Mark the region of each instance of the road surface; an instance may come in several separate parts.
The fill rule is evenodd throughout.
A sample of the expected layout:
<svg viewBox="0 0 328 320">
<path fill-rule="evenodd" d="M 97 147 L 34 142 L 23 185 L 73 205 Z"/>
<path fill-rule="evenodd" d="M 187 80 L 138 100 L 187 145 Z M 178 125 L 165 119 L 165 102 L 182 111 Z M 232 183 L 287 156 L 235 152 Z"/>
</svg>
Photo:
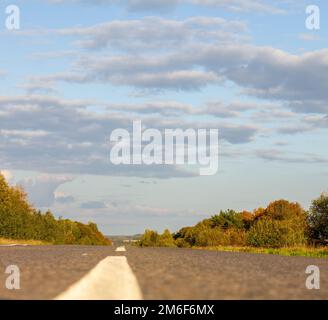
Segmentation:
<svg viewBox="0 0 328 320">
<path fill-rule="evenodd" d="M 328 299 L 328 259 L 320 259 L 297 257 L 286 257 L 271 255 L 202 251 L 187 249 L 152 248 L 120 247 L 56 246 L 14 246 L 12 247 L 0 247 L 0 299 L 148 299 Z M 320 269 L 320 290 L 308 290 L 304 284 L 308 275 L 304 272 L 309 265 L 317 265 Z M 20 290 L 8 290 L 5 285 L 8 275 L 4 272 L 9 265 L 18 265 L 20 272 Z"/>
</svg>

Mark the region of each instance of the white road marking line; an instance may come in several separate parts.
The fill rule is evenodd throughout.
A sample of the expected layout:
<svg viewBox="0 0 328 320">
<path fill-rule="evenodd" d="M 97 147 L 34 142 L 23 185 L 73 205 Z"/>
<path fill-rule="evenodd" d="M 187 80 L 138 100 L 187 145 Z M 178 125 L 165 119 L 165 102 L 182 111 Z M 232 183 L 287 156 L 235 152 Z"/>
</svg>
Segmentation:
<svg viewBox="0 0 328 320">
<path fill-rule="evenodd" d="M 122 247 L 117 247 L 115 251 L 118 252 L 125 252 L 126 250 L 125 246 L 120 246 Z"/>
<path fill-rule="evenodd" d="M 130 267 L 125 256 L 110 256 L 103 260 L 83 278 L 71 286 L 63 293 L 58 296 L 55 300 L 142 300 L 142 294 L 136 277 Z"/>
</svg>

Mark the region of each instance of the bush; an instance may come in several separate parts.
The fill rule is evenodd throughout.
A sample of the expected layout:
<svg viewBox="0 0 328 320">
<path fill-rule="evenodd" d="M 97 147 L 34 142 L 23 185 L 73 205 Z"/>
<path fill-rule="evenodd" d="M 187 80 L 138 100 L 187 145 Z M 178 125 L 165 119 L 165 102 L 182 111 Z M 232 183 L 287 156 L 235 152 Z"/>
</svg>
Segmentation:
<svg viewBox="0 0 328 320">
<path fill-rule="evenodd" d="M 196 245 L 196 240 L 198 236 L 202 231 L 211 229 L 211 227 L 212 223 L 210 219 L 206 219 L 208 220 L 204 220 L 193 227 L 188 227 L 182 228 L 179 232 L 174 235 L 174 239 L 177 240 L 181 238 L 182 239 L 191 247 Z"/>
<path fill-rule="evenodd" d="M 159 236 L 158 245 L 158 246 L 163 247 L 175 247 L 176 245 L 173 237 L 169 230 L 166 229 L 163 234 Z"/>
<path fill-rule="evenodd" d="M 309 225 L 309 235 L 312 241 L 318 241 L 323 244 L 328 245 L 328 194 L 322 194 L 319 198 L 313 201 L 310 210 L 308 219 Z"/>
<path fill-rule="evenodd" d="M 225 232 L 227 237 L 229 238 L 230 245 L 235 246 L 245 246 L 247 243 L 247 234 L 246 230 L 230 229 Z"/>
<path fill-rule="evenodd" d="M 247 244 L 251 246 L 260 247 L 266 247 L 275 248 L 291 246 L 295 246 L 304 245 L 306 242 L 304 226 L 301 222 L 294 219 L 287 220 L 283 221 L 275 220 L 269 217 L 265 217 L 255 223 L 251 228 L 247 236 Z"/>
<path fill-rule="evenodd" d="M 232 210 L 223 211 L 209 219 L 206 219 L 200 222 L 193 227 L 186 227 L 182 229 L 173 236 L 174 242 L 172 245 L 172 235 L 167 231 L 161 236 L 151 230 L 149 234 L 146 232 L 141 244 L 147 246 L 150 242 L 152 246 L 171 246 L 175 245 L 182 248 L 198 246 L 198 247 L 219 246 L 249 246 L 273 248 L 302 246 L 306 244 L 307 217 L 306 213 L 298 203 L 292 203 L 285 200 L 279 200 L 271 203 L 265 209 L 261 208 L 257 209 L 252 212 L 244 211 L 240 213 Z M 328 202 L 327 197 L 324 201 L 320 202 L 320 206 L 313 207 L 313 212 L 321 212 L 320 215 L 313 215 L 313 217 L 320 217 L 321 225 L 321 230 L 325 230 L 322 225 L 327 226 L 326 220 L 321 218 L 326 214 L 321 214 L 327 212 Z M 157 239 L 150 241 L 151 236 Z"/>
<path fill-rule="evenodd" d="M 211 229 L 205 229 L 199 232 L 196 237 L 195 245 L 203 247 L 210 246 L 242 246 L 246 244 L 246 233 L 245 231 L 232 228 L 228 230 L 223 230 L 220 228 L 213 228 Z"/>
<path fill-rule="evenodd" d="M 150 230 L 146 230 L 139 240 L 138 245 L 142 247 L 175 247 L 176 245 L 175 241 L 172 235 L 169 230 L 166 229 L 163 234 L 159 235 L 156 231 Z"/>
<path fill-rule="evenodd" d="M 191 247 L 189 243 L 184 239 L 183 238 L 179 238 L 175 240 L 175 243 L 177 247 L 182 248 L 189 248 Z"/>
<path fill-rule="evenodd" d="M 141 237 L 138 243 L 141 247 L 153 247 L 158 245 L 159 236 L 158 233 L 152 230 L 146 230 L 142 236 Z"/>
<path fill-rule="evenodd" d="M 268 247 L 277 248 L 283 246 L 283 236 L 284 232 L 282 225 L 277 221 L 270 219 L 263 219 L 258 221 L 255 225 L 252 226 L 248 234 L 247 239 L 247 244 L 251 246 L 260 247 Z"/>
<path fill-rule="evenodd" d="M 258 209 L 255 213 L 255 221 L 249 232 L 247 239 L 248 245 L 259 247 L 270 247 L 275 248 L 280 247 L 304 245 L 306 242 L 306 213 L 298 203 L 292 203 L 285 200 L 279 200 L 269 204 L 266 209 Z"/>
</svg>

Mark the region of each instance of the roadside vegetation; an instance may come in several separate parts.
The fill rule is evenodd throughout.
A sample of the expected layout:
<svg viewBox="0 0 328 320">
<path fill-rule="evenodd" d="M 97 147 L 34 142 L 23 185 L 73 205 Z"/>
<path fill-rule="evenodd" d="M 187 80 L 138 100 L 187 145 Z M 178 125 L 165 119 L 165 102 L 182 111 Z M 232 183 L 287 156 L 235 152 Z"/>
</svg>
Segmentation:
<svg viewBox="0 0 328 320">
<path fill-rule="evenodd" d="M 45 241 L 35 240 L 22 240 L 8 239 L 0 238 L 0 245 L 33 245 L 37 246 L 44 245 L 50 245 L 50 243 L 44 242 Z"/>
<path fill-rule="evenodd" d="M 268 254 L 286 256 L 300 256 L 318 258 L 328 258 L 328 247 L 313 247 L 309 246 L 299 247 L 294 247 L 272 248 L 268 248 L 248 247 L 226 246 L 218 246 L 216 247 L 196 247 L 193 249 L 217 251 L 232 252 L 254 253 L 259 254 Z"/>
<path fill-rule="evenodd" d="M 309 211 L 305 211 L 300 204 L 282 200 L 272 202 L 265 208 L 258 208 L 251 212 L 246 211 L 238 212 L 232 210 L 222 211 L 218 214 L 202 221 L 192 227 L 186 227 L 172 234 L 167 229 L 163 234 L 159 234 L 155 231 L 146 230 L 137 245 L 144 247 L 162 247 L 199 248 L 212 250 L 235 251 L 275 254 L 294 256 L 328 257 L 328 194 L 322 194 L 319 198 L 313 201 Z"/>
<path fill-rule="evenodd" d="M 92 223 L 84 224 L 66 219 L 56 219 L 50 211 L 43 213 L 35 209 L 28 203 L 26 194 L 21 188 L 9 186 L 4 177 L 0 173 L 0 244 L 7 244 L 16 243 L 21 240 L 21 243 L 34 244 L 69 244 L 92 245 L 110 245 L 111 241 L 106 238 L 98 229 L 96 224 Z"/>
</svg>

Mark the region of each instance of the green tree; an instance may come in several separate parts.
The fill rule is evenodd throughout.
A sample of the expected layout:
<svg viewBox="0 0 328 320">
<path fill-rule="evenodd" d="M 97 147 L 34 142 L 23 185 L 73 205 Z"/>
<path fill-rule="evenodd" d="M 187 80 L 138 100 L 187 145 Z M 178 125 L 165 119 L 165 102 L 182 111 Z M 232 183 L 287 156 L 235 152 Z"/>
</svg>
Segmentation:
<svg viewBox="0 0 328 320">
<path fill-rule="evenodd" d="M 176 247 L 174 239 L 171 233 L 167 228 L 163 233 L 163 234 L 159 236 L 158 242 L 158 246 L 165 247 Z"/>
<path fill-rule="evenodd" d="M 285 200 L 278 200 L 278 201 L 271 202 L 265 210 L 261 210 L 261 214 L 257 216 L 254 223 L 250 229 L 247 239 L 248 244 L 252 246 L 263 247 L 282 247 L 303 245 L 307 242 L 306 235 L 306 213 L 302 207 L 297 203 L 292 203 Z"/>
<path fill-rule="evenodd" d="M 308 219 L 309 223 L 309 232 L 311 240 L 319 241 L 323 244 L 328 244 L 328 194 L 324 193 L 317 199 L 313 200 L 310 210 Z"/>
<path fill-rule="evenodd" d="M 152 230 L 146 230 L 139 240 L 139 245 L 143 247 L 153 247 L 158 245 L 159 236 L 157 232 Z"/>
<path fill-rule="evenodd" d="M 244 228 L 244 224 L 242 214 L 238 213 L 233 210 L 228 210 L 226 211 L 221 211 L 220 214 L 216 215 L 211 218 L 212 226 L 215 227 L 219 227 L 226 230 L 233 227 L 234 228 L 240 229 Z"/>
</svg>

